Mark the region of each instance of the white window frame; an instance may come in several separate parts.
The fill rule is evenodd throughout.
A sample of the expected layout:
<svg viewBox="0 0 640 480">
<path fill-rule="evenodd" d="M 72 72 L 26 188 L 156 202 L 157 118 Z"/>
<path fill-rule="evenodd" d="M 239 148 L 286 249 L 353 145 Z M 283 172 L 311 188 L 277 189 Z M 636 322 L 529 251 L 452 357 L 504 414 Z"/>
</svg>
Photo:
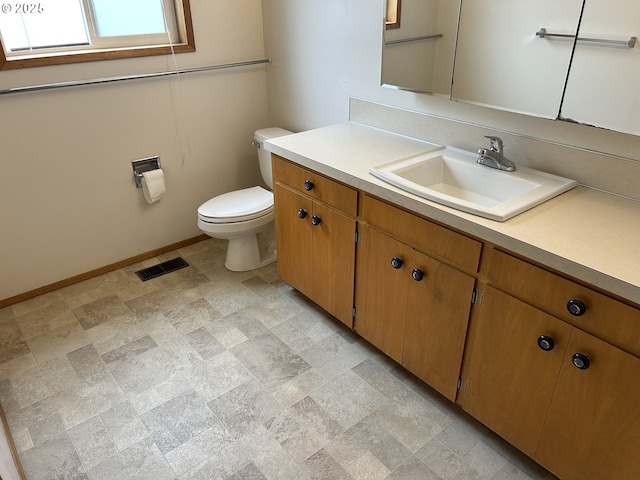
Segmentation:
<svg viewBox="0 0 640 480">
<path fill-rule="evenodd" d="M 166 34 L 101 37 L 97 36 L 97 25 L 94 19 L 93 7 L 90 0 L 82 0 L 86 20 L 88 36 L 91 40 L 91 45 L 84 45 L 34 49 L 27 51 L 5 52 L 0 36 L 0 70 L 4 70 L 40 66 L 74 63 L 176 53 L 195 52 L 195 42 L 191 17 L 190 0 L 163 0 L 167 24 L 171 37 L 171 42 Z"/>
</svg>

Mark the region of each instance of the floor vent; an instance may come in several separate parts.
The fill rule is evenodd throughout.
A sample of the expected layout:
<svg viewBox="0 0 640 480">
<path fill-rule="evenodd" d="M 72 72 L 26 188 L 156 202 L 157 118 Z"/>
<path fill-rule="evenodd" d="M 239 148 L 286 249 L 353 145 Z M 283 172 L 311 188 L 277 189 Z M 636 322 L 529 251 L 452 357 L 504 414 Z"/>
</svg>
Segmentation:
<svg viewBox="0 0 640 480">
<path fill-rule="evenodd" d="M 176 258 L 135 272 L 136 274 L 143 282 L 189 266 L 189 265 L 185 260 L 180 257 Z"/>
</svg>

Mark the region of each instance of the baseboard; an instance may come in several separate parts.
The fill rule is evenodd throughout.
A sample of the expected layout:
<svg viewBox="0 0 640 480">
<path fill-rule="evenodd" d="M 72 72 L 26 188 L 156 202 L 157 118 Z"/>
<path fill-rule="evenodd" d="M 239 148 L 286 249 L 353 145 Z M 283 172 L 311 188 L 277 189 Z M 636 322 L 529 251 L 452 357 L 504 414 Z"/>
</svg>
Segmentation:
<svg viewBox="0 0 640 480">
<path fill-rule="evenodd" d="M 198 242 L 211 237 L 204 234 L 201 235 L 188 239 L 138 255 L 120 261 L 103 267 L 62 280 L 0 301 L 0 309 L 65 287 L 77 283 L 139 262 Z"/>
</svg>

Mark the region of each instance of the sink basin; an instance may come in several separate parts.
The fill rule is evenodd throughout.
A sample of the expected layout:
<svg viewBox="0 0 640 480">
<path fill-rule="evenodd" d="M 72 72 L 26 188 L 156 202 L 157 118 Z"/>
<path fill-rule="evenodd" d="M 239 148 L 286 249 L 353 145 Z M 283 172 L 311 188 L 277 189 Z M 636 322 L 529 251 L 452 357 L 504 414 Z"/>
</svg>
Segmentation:
<svg viewBox="0 0 640 480">
<path fill-rule="evenodd" d="M 441 148 L 371 168 L 370 173 L 384 181 L 404 190 L 432 201 L 463 211 L 493 220 L 504 221 L 517 215 L 575 187 L 578 182 L 563 177 L 520 166 L 513 172 L 503 171 L 476 164 L 477 154 L 450 147 Z"/>
</svg>

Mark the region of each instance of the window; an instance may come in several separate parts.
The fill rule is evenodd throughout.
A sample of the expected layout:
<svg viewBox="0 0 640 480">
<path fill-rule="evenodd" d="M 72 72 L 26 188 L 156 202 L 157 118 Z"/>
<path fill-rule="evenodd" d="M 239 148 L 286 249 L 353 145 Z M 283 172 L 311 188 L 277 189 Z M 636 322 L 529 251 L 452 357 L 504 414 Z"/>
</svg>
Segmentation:
<svg viewBox="0 0 640 480">
<path fill-rule="evenodd" d="M 386 5 L 385 29 L 393 29 L 400 28 L 401 4 L 401 0 L 387 0 Z"/>
<path fill-rule="evenodd" d="M 165 54 L 195 51 L 189 0 L 43 0 L 39 2 L 25 3 L 7 0 L 0 5 L 0 69 L 6 69 Z"/>
</svg>

